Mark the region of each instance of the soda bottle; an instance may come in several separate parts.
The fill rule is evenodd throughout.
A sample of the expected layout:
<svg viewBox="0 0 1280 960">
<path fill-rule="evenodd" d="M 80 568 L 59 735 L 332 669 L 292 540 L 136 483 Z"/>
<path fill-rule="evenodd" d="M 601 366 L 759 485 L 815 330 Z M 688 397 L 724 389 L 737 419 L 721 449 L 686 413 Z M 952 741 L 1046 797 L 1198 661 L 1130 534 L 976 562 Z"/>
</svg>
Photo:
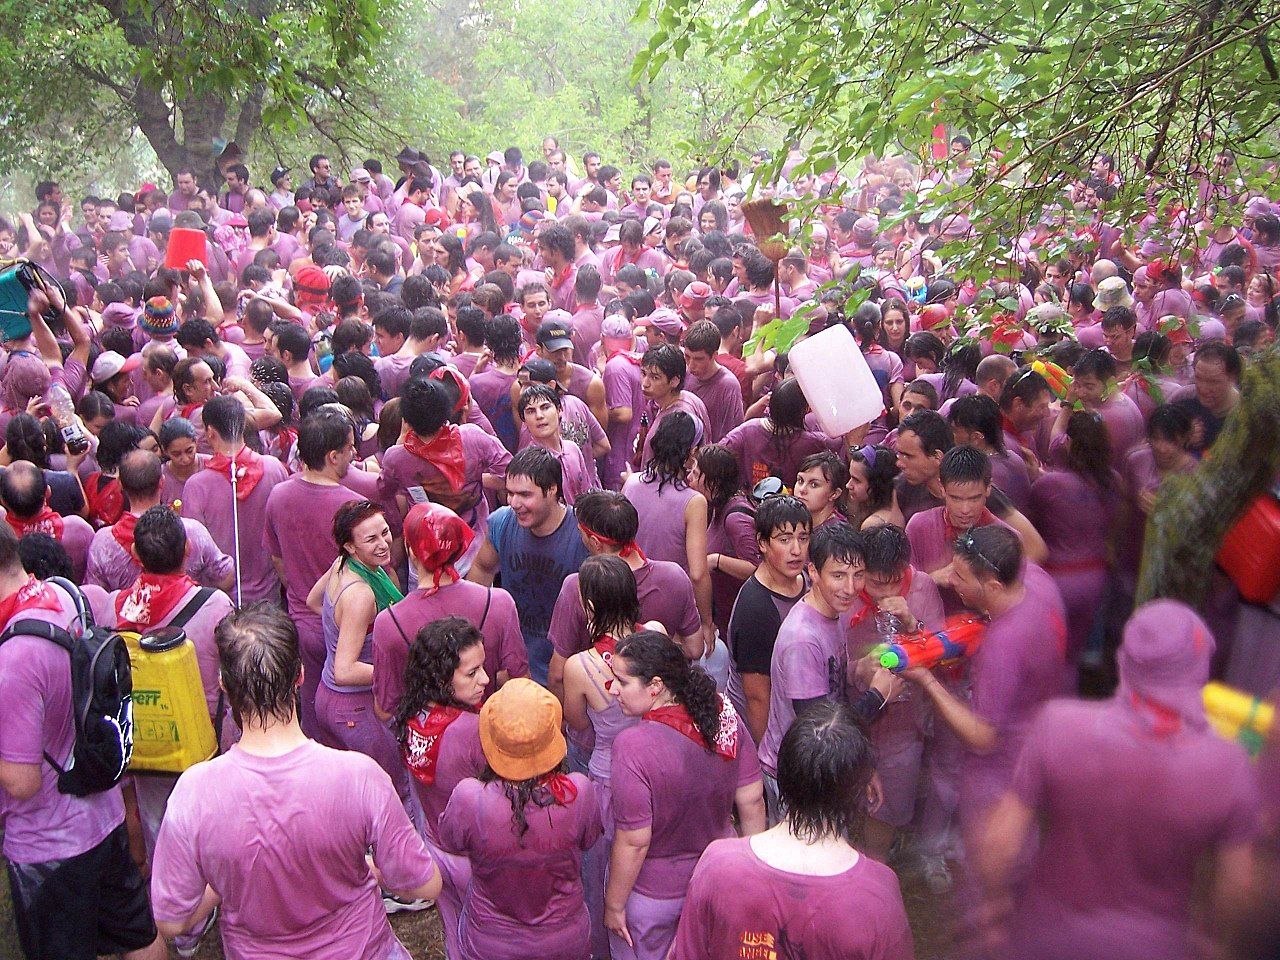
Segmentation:
<svg viewBox="0 0 1280 960">
<path fill-rule="evenodd" d="M 62 383 L 55 382 L 51 385 L 46 394 L 53 416 L 59 427 L 61 435 L 69 453 L 78 455 L 88 450 L 89 442 L 75 415 L 74 403 L 68 391 Z"/>
</svg>

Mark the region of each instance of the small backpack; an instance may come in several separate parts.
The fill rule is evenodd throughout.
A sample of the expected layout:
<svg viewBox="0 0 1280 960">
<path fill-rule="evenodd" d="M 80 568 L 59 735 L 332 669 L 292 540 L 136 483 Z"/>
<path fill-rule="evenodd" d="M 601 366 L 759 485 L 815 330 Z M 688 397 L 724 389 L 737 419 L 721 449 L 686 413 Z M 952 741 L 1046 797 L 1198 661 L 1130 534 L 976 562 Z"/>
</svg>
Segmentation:
<svg viewBox="0 0 1280 960">
<path fill-rule="evenodd" d="M 74 745 L 71 760 L 64 769 L 46 752 L 43 757 L 58 773 L 58 792 L 82 797 L 110 789 L 122 779 L 133 752 L 132 679 L 129 655 L 125 642 L 117 632 L 95 625 L 89 606 L 79 589 L 67 580 L 55 577 L 45 581 L 67 591 L 74 603 L 80 628 L 65 629 L 41 620 L 21 619 L 0 633 L 0 646 L 14 636 L 36 636 L 57 644 L 69 653 L 74 721 Z"/>
</svg>

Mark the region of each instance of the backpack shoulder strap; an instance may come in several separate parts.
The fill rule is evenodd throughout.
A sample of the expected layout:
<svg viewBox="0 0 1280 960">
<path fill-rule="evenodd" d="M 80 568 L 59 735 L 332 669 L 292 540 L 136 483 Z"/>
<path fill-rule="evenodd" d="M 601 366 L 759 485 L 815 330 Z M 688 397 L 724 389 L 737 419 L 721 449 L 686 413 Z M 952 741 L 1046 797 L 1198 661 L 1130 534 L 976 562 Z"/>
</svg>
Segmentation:
<svg viewBox="0 0 1280 960">
<path fill-rule="evenodd" d="M 480 622 L 477 629 L 482 630 L 487 619 L 487 615 L 490 609 L 493 589 L 492 587 L 486 587 L 486 601 Z"/>
<path fill-rule="evenodd" d="M 42 620 L 25 619 L 14 622 L 0 634 L 0 645 L 17 636 L 35 636 L 52 642 L 62 647 L 70 653 L 74 645 L 75 641 L 69 632 L 63 628 Z"/>
<path fill-rule="evenodd" d="M 184 627 L 213 595 L 214 589 L 207 587 L 201 587 L 197 592 L 167 625 L 169 627 L 180 628 Z"/>
</svg>

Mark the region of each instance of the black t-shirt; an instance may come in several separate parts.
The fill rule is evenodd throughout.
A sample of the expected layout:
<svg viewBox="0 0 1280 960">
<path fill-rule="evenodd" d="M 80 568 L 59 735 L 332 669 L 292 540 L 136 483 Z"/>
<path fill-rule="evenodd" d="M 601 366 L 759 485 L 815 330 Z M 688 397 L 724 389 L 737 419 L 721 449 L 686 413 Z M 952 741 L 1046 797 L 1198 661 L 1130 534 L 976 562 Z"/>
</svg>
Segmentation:
<svg viewBox="0 0 1280 960">
<path fill-rule="evenodd" d="M 785 617 L 805 593 L 803 588 L 792 598 L 769 590 L 753 574 L 742 586 L 730 616 L 727 642 L 740 675 L 748 673 L 769 675 L 772 655 L 777 635 Z"/>
<path fill-rule="evenodd" d="M 927 484 L 909 484 L 902 475 L 895 480 L 895 490 L 898 506 L 903 515 L 904 523 L 909 522 L 913 515 L 944 505 L 944 501 L 931 493 Z M 996 486 L 992 485 L 986 506 L 997 518 L 1006 521 L 1016 510 L 1013 504 Z"/>
</svg>

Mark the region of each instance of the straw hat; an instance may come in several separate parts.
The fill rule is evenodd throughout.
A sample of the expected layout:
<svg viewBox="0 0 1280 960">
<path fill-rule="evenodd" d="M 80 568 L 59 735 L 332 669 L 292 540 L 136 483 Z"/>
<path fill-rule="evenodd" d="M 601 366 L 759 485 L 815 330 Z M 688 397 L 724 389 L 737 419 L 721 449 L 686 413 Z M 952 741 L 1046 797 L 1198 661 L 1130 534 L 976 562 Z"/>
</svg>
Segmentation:
<svg viewBox="0 0 1280 960">
<path fill-rule="evenodd" d="M 566 740 L 561 732 L 562 712 L 559 701 L 547 690 L 528 678 L 517 678 L 510 681 L 485 702 L 480 714 L 479 735 L 484 754 L 491 768 L 502 778 L 516 782 L 532 779 L 555 769 L 565 758 L 567 751 Z"/>
</svg>

